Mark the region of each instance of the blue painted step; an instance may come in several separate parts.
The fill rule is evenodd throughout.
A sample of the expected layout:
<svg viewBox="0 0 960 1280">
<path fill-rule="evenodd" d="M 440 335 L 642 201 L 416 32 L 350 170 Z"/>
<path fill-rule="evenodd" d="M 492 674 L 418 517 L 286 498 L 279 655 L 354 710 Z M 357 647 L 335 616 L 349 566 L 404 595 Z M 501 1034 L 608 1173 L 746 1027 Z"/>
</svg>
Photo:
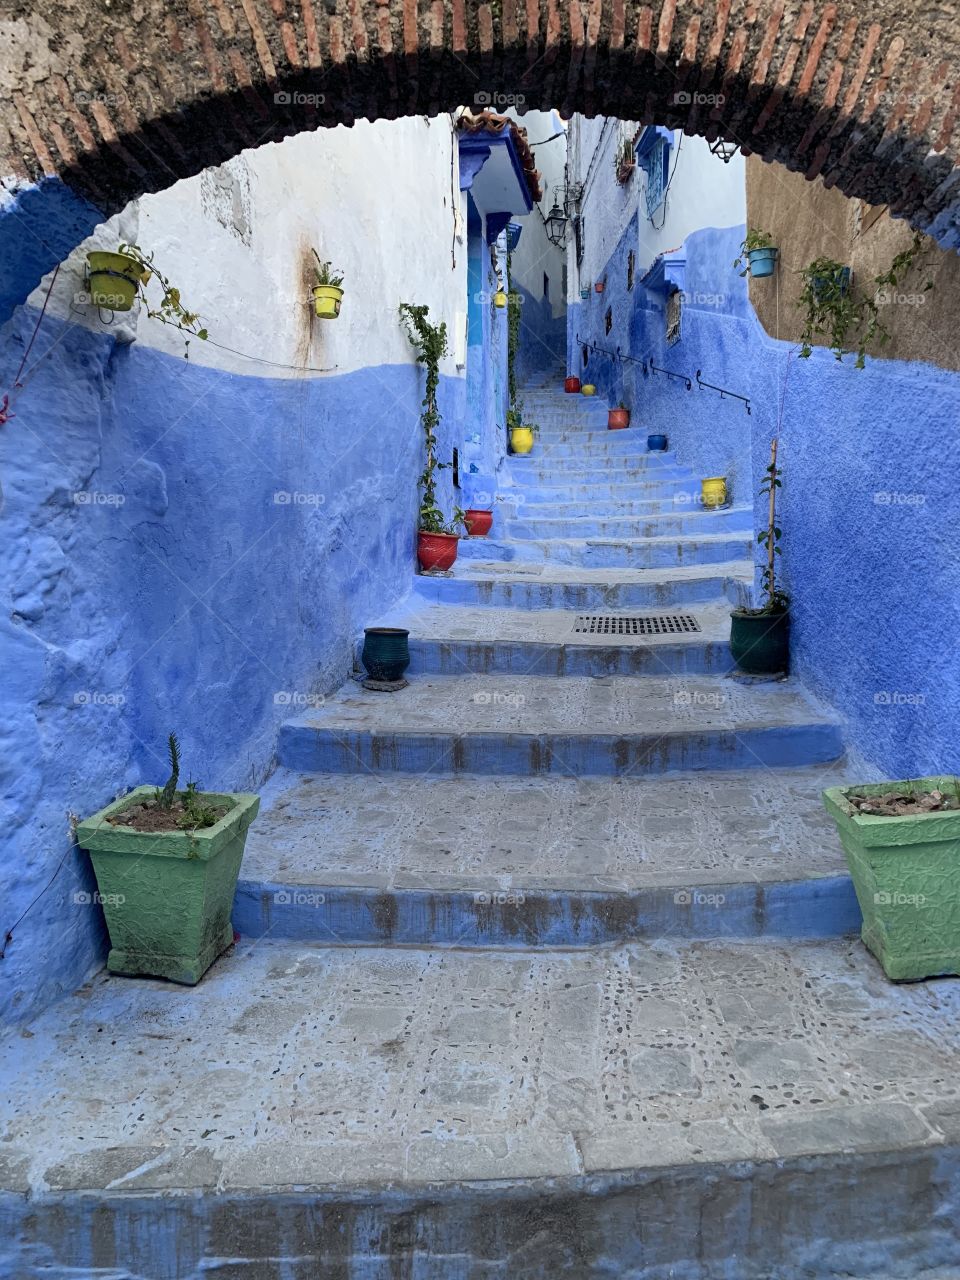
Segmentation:
<svg viewBox="0 0 960 1280">
<path fill-rule="evenodd" d="M 698 510 L 655 514 L 645 519 L 638 516 L 597 516 L 592 504 L 587 515 L 551 518 L 541 517 L 523 512 L 506 523 L 506 536 L 512 539 L 587 538 L 646 538 L 669 535 L 693 535 L 747 531 L 752 534 L 753 512 L 751 508 L 734 508 L 719 512 Z"/>
<path fill-rule="evenodd" d="M 632 776 L 681 769 L 773 768 L 834 761 L 843 754 L 839 724 L 790 681 L 758 686 L 686 676 L 676 680 L 618 678 L 584 679 L 469 675 L 458 678 L 423 676 L 399 692 L 387 695 L 369 692 L 352 682 L 322 707 L 285 722 L 280 731 L 279 760 L 291 770 L 354 773 L 358 771 L 508 775 Z"/>
<path fill-rule="evenodd" d="M 466 563 L 459 565 L 452 577 L 418 575 L 417 594 L 432 602 L 527 609 L 563 609 L 589 612 L 645 608 L 667 608 L 721 598 L 736 599 L 737 584 L 752 581 L 752 562 L 741 562 L 714 567 L 691 568 L 681 573 L 662 571 L 608 571 L 601 581 L 569 569 L 566 576 L 521 574 L 506 564 L 501 572 L 471 570 Z"/>
<path fill-rule="evenodd" d="M 734 532 L 729 537 L 719 534 L 691 537 L 682 535 L 630 540 L 553 539 L 544 541 L 525 539 L 515 541 L 495 539 L 491 537 L 462 539 L 457 563 L 465 564 L 475 561 L 483 563 L 516 561 L 597 568 L 653 569 L 719 563 L 747 557 L 752 549 L 752 537 Z"/>
</svg>

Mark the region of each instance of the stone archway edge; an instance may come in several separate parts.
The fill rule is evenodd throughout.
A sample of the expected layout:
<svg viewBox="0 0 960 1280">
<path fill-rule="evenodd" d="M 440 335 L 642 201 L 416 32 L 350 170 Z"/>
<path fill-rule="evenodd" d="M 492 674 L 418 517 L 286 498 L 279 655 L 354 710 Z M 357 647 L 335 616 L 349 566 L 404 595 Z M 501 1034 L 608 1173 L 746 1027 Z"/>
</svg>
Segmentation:
<svg viewBox="0 0 960 1280">
<path fill-rule="evenodd" d="M 41 3 L 4 19 L 0 169 L 21 181 L 54 175 L 109 215 L 139 194 L 164 188 L 242 150 L 316 126 L 480 106 L 528 105 L 659 122 L 705 135 L 734 137 L 750 151 L 891 209 L 950 246 L 958 239 L 956 119 L 960 108 L 960 36 L 946 12 L 931 23 L 928 10 L 884 0 L 867 13 L 859 3 L 768 0 L 665 0 L 653 6 L 625 0 L 504 0 L 497 4 L 448 0 L 140 0 L 134 5 Z"/>
</svg>

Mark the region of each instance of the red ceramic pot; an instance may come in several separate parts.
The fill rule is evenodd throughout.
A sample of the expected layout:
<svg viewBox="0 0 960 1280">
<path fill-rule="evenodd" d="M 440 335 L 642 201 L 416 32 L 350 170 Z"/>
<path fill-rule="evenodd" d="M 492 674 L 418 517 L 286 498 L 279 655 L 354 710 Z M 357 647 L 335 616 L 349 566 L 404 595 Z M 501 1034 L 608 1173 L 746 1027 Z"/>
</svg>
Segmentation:
<svg viewBox="0 0 960 1280">
<path fill-rule="evenodd" d="M 630 424 L 630 412 L 628 409 L 616 408 L 608 410 L 608 429 L 612 430 L 616 430 L 628 428 Z"/>
<path fill-rule="evenodd" d="M 456 561 L 458 549 L 458 535 L 418 531 L 417 555 L 422 570 L 439 569 L 437 570 L 449 570 Z"/>
<path fill-rule="evenodd" d="M 594 286 L 595 290 L 598 294 L 602 294 L 605 289 L 605 282 L 597 282 Z"/>
<path fill-rule="evenodd" d="M 465 513 L 465 522 L 468 534 L 472 536 L 485 536 L 490 532 L 492 525 L 492 511 L 481 509 L 468 509 Z"/>
<path fill-rule="evenodd" d="M 579 393 L 581 388 L 580 378 L 573 376 L 565 378 L 564 385 L 564 389 L 566 393 Z"/>
</svg>

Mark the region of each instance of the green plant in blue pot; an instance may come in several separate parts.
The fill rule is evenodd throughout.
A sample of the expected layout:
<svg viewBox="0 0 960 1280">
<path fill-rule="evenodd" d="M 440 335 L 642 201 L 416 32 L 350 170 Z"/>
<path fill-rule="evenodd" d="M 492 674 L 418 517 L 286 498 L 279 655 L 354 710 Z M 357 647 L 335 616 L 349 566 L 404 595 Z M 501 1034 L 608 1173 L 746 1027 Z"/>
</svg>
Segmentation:
<svg viewBox="0 0 960 1280">
<path fill-rule="evenodd" d="M 409 631 L 403 628 L 391 627 L 365 627 L 361 659 L 371 681 L 384 684 L 392 684 L 401 681 L 410 662 L 409 643 Z"/>
<path fill-rule="evenodd" d="M 749 228 L 741 244 L 739 254 L 733 265 L 737 268 L 743 267 L 739 275 L 754 278 L 766 277 L 773 274 L 779 253 L 779 248 L 775 246 L 771 234 L 756 228 Z"/>
</svg>

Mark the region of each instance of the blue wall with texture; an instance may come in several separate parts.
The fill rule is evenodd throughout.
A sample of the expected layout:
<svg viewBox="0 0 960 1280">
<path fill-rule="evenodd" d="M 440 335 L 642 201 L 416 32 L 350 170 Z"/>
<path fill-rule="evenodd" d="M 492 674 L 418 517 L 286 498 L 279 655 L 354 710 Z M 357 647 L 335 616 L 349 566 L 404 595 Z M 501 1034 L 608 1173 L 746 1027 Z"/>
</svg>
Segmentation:
<svg viewBox="0 0 960 1280">
<path fill-rule="evenodd" d="M 891 778 L 960 769 L 960 742 L 954 709 L 960 704 L 960 667 L 952 636 L 960 620 L 960 557 L 957 553 L 960 495 L 955 480 L 960 459 L 960 375 L 926 364 L 868 358 L 864 371 L 820 348 L 807 360 L 763 331 L 749 302 L 745 284 L 732 265 L 744 228 L 704 229 L 687 236 L 680 255 L 686 257 L 681 339 L 666 347 L 663 299 L 637 284 L 626 289 L 626 255 L 636 242 L 636 223 L 628 228 L 605 268 L 607 289 L 570 308 L 568 337 L 575 370 L 611 402 L 624 398 L 642 428 L 666 432 L 679 461 L 701 476 L 726 474 L 736 503 L 755 503 L 755 525 L 765 522 L 763 504 L 756 498 L 781 408 L 783 579 L 792 598 L 794 672 L 847 718 L 849 746 Z M 692 392 L 677 382 L 595 353 L 583 368 L 577 338 L 642 358 L 695 379 Z M 752 415 L 738 402 L 696 387 L 697 369 L 704 379 L 751 398 Z M 612 308 L 612 331 L 605 333 L 606 307 Z"/>
<path fill-rule="evenodd" d="M 0 717 L 5 889 L 0 929 L 7 930 L 40 894 L 9 942 L 0 974 L 0 1018 L 19 1018 L 78 985 L 105 955 L 100 910 L 85 899 L 93 887 L 85 854 L 71 849 L 69 815 L 86 816 L 131 785 L 163 779 L 165 737 L 174 728 L 181 736 L 185 774 L 208 787 L 251 789 L 271 769 L 279 721 L 348 677 L 358 633 L 409 589 L 415 565 L 416 479 L 423 461 L 419 417 L 423 372 L 417 365 L 376 367 L 337 377 L 275 380 L 224 373 L 46 317 L 31 356 L 32 375 L 16 399 L 16 414 L 0 431 L 5 536 L 0 554 L 5 597 L 0 615 Z M 464 419 L 463 380 L 442 379 L 440 455 L 449 460 Z M 38 314 L 18 309 L 0 347 L 0 386 L 9 386 Z M 442 477 L 445 507 L 452 507 L 449 470 Z"/>
</svg>

